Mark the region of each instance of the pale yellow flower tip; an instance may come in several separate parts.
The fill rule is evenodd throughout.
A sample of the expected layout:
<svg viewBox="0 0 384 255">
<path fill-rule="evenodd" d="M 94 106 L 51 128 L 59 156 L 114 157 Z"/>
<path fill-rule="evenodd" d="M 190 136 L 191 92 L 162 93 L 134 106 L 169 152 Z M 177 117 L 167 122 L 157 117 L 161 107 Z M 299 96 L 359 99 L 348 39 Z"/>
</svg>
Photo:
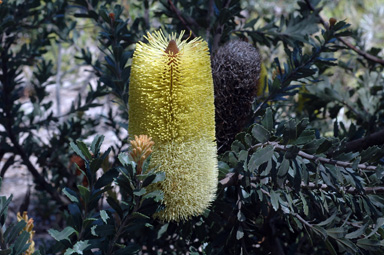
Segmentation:
<svg viewBox="0 0 384 255">
<path fill-rule="evenodd" d="M 28 215 L 26 211 L 24 211 L 22 217 L 19 211 L 17 214 L 17 220 L 19 221 L 23 220 L 28 224 L 22 229 L 26 231 L 30 234 L 30 236 L 28 242 L 30 245 L 23 255 L 30 255 L 34 253 L 35 251 L 35 244 L 33 240 L 34 234 L 35 236 L 35 231 L 33 231 L 34 224 L 32 223 L 34 222 L 33 218 L 28 218 Z"/>
<path fill-rule="evenodd" d="M 148 33 L 146 38 L 148 43 L 141 42 L 137 43 L 132 62 L 129 92 L 129 133 L 131 137 L 141 134 L 146 134 L 151 137 L 155 143 L 151 160 L 151 167 L 158 166 L 157 171 L 163 171 L 166 175 L 166 180 L 156 186 L 164 192 L 164 201 L 165 209 L 155 215 L 162 220 L 169 221 L 175 221 L 186 220 L 194 216 L 200 215 L 211 203 L 215 197 L 218 177 L 216 144 L 215 139 L 214 93 L 209 51 L 207 43 L 200 38 L 196 38 L 189 41 L 182 39 L 184 31 L 177 37 L 175 33 L 167 37 L 160 31 L 152 34 Z"/>
</svg>

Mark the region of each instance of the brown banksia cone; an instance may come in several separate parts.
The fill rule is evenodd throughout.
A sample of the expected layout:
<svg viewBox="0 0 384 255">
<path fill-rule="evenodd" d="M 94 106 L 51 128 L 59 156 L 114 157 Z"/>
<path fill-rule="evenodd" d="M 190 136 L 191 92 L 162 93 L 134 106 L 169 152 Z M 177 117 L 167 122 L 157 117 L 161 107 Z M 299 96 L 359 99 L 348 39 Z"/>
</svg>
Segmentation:
<svg viewBox="0 0 384 255">
<path fill-rule="evenodd" d="M 246 123 L 251 111 L 253 102 L 258 92 L 258 81 L 260 76 L 261 66 L 261 57 L 257 49 L 247 42 L 236 40 L 227 43 L 219 48 L 212 60 L 212 67 L 215 95 L 215 103 L 216 133 L 219 152 L 223 152 L 229 149 L 237 133 L 241 131 Z"/>
</svg>

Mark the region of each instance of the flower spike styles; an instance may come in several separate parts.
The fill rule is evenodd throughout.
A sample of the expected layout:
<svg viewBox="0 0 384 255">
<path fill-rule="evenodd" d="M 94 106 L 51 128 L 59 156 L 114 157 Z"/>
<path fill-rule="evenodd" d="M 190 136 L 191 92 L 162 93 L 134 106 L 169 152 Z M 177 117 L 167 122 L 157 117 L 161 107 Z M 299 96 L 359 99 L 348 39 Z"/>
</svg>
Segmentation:
<svg viewBox="0 0 384 255">
<path fill-rule="evenodd" d="M 149 43 L 137 42 L 132 63 L 129 92 L 129 134 L 132 138 L 136 135 L 144 134 L 152 137 L 154 144 L 151 158 L 150 167 L 160 166 L 155 170 L 165 172 L 167 178 L 155 187 L 162 190 L 164 194 L 163 202 L 165 209 L 154 215 L 161 220 L 168 221 L 188 220 L 193 216 L 201 215 L 215 197 L 218 176 L 217 163 L 217 151 L 215 139 L 214 93 L 209 51 L 207 43 L 200 38 L 195 38 L 189 41 L 183 39 L 184 31 L 177 38 L 176 34 L 172 34 L 167 37 L 160 31 L 152 34 L 148 33 L 146 37 Z"/>
</svg>

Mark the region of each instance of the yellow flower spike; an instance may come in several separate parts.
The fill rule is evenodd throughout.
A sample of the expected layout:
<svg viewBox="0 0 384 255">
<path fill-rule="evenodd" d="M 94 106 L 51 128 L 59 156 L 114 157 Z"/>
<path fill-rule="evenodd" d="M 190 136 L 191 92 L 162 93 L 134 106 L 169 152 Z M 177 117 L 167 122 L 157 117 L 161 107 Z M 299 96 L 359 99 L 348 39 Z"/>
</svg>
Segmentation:
<svg viewBox="0 0 384 255">
<path fill-rule="evenodd" d="M 165 221 L 174 221 L 187 220 L 194 216 L 200 215 L 211 203 L 215 197 L 217 186 L 218 171 L 217 166 L 217 151 L 215 139 L 214 93 L 209 51 L 207 43 L 200 38 L 196 38 L 189 41 L 183 39 L 184 31 L 177 37 L 175 33 L 166 37 L 161 31 L 145 36 L 149 43 L 137 42 L 132 62 L 129 93 L 129 133 L 131 137 L 140 134 L 148 134 L 155 143 L 151 159 L 150 167 L 160 166 L 155 170 L 165 172 L 167 178 L 155 187 L 163 191 L 165 208 L 154 216 Z"/>
<path fill-rule="evenodd" d="M 35 244 L 33 240 L 33 239 L 35 232 L 36 231 L 33 231 L 34 224 L 32 223 L 34 222 L 33 218 L 28 218 L 27 212 L 25 211 L 24 211 L 22 216 L 21 216 L 19 211 L 17 214 L 17 219 L 19 223 L 22 219 L 23 220 L 28 224 L 22 229 L 30 234 L 30 236 L 28 242 L 30 245 L 23 255 L 30 255 L 34 253 L 35 249 Z"/>
</svg>

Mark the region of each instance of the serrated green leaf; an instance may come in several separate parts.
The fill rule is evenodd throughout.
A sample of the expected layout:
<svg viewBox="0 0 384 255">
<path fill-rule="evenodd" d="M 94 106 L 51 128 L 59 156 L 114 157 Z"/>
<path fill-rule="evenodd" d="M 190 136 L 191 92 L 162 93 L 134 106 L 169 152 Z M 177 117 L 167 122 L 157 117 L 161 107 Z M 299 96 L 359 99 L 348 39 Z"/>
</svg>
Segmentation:
<svg viewBox="0 0 384 255">
<path fill-rule="evenodd" d="M 305 215 L 308 216 L 309 211 L 309 207 L 308 206 L 307 201 L 304 196 L 302 192 L 301 191 L 299 192 L 301 200 L 303 204 L 303 210 Z"/>
<path fill-rule="evenodd" d="M 102 135 L 96 135 L 92 142 L 91 146 L 91 150 L 95 156 L 96 155 L 99 153 L 100 149 L 101 146 L 104 140 L 104 136 Z"/>
<path fill-rule="evenodd" d="M 284 126 L 284 130 L 283 135 L 285 143 L 286 142 L 295 140 L 297 136 L 296 123 L 297 122 L 293 119 L 290 119 Z"/>
<path fill-rule="evenodd" d="M 28 232 L 24 231 L 17 237 L 17 238 L 14 243 L 13 246 L 12 250 L 12 254 L 18 255 L 21 254 L 27 250 L 30 244 L 26 242 L 29 240 L 30 235 Z"/>
<path fill-rule="evenodd" d="M 261 125 L 255 124 L 252 129 L 252 134 L 255 139 L 262 143 L 265 143 L 269 141 L 270 137 L 270 132 L 262 126 Z"/>
<path fill-rule="evenodd" d="M 250 159 L 248 164 L 248 168 L 250 171 L 254 171 L 262 164 L 270 160 L 273 154 L 274 150 L 273 146 L 269 145 L 265 147 L 258 150 L 254 153 L 252 155 Z"/>
<path fill-rule="evenodd" d="M 0 197 L 0 218 L 7 210 L 9 205 L 12 200 L 13 196 L 13 195 L 12 193 L 8 199 L 7 199 L 4 197 Z"/>
<path fill-rule="evenodd" d="M 327 235 L 335 239 L 343 238 L 345 236 L 345 232 L 344 228 L 340 228 L 342 227 L 338 228 L 334 228 L 326 229 L 326 231 Z"/>
<path fill-rule="evenodd" d="M 145 194 L 146 193 L 146 189 L 144 188 L 139 189 L 141 190 L 137 190 L 132 193 L 136 196 L 141 196 Z"/>
<path fill-rule="evenodd" d="M 246 133 L 244 137 L 244 141 L 246 146 L 249 147 L 251 147 L 253 143 L 253 139 L 251 135 L 247 133 Z"/>
<path fill-rule="evenodd" d="M 364 239 L 358 239 L 356 245 L 357 243 L 357 246 L 365 250 L 372 251 L 378 251 L 379 249 L 384 247 L 382 239 L 380 242 L 380 240 Z"/>
<path fill-rule="evenodd" d="M 104 161 L 109 154 L 112 148 L 110 146 L 103 154 L 101 157 L 95 158 L 92 160 L 91 161 L 90 166 L 90 170 L 94 173 L 103 165 Z"/>
<path fill-rule="evenodd" d="M 128 154 L 124 153 L 120 153 L 118 156 L 118 158 L 121 164 L 125 166 L 127 166 L 131 163 L 132 163 L 129 159 L 129 158 Z"/>
<path fill-rule="evenodd" d="M 320 226 L 325 226 L 331 223 L 336 218 L 337 214 L 337 212 L 336 212 L 331 215 L 333 216 L 331 216 L 325 220 L 315 225 Z"/>
<path fill-rule="evenodd" d="M 83 252 L 86 248 L 90 246 L 92 244 L 89 244 L 89 240 L 84 240 L 86 241 L 80 241 L 76 242 L 76 244 L 72 247 L 74 248 L 68 248 L 64 254 L 64 255 L 79 254 L 83 254 Z"/>
<path fill-rule="evenodd" d="M 63 191 L 64 194 L 73 202 L 78 203 L 79 201 L 77 197 L 76 198 L 76 193 L 68 188 L 64 188 Z"/>
<path fill-rule="evenodd" d="M 74 142 L 70 142 L 70 147 L 74 150 L 76 154 L 82 158 L 83 160 L 87 161 L 87 159 L 84 155 L 80 149 Z"/>
<path fill-rule="evenodd" d="M 157 234 L 157 239 L 160 239 L 167 230 L 169 225 L 167 222 L 165 225 L 164 223 L 163 227 L 162 225 Z"/>
<path fill-rule="evenodd" d="M 107 203 L 117 212 L 120 217 L 122 217 L 123 213 L 123 210 L 118 202 L 119 201 L 117 201 L 113 198 L 109 196 L 107 198 Z"/>
<path fill-rule="evenodd" d="M 315 139 L 315 132 L 314 130 L 306 129 L 301 134 L 293 143 L 295 145 L 300 145 L 309 143 Z"/>
<path fill-rule="evenodd" d="M 244 236 L 244 232 L 242 227 L 240 225 L 236 233 L 236 239 L 239 240 L 243 238 Z"/>
<path fill-rule="evenodd" d="M 297 135 L 298 136 L 300 137 L 304 131 L 309 130 L 305 128 L 307 127 L 309 123 L 309 119 L 308 118 L 304 118 L 296 125 Z"/>
<path fill-rule="evenodd" d="M 328 250 L 331 254 L 332 255 L 337 255 L 337 253 L 335 249 L 331 243 L 328 238 L 325 240 L 325 243 Z"/>
<path fill-rule="evenodd" d="M 156 191 L 153 191 L 144 195 L 143 198 L 144 199 L 153 198 L 155 202 L 161 202 L 163 200 L 164 196 L 163 192 L 159 190 L 154 190 Z"/>
<path fill-rule="evenodd" d="M 324 141 L 324 139 L 322 138 L 320 139 L 316 139 L 311 142 L 308 143 L 303 146 L 302 150 L 310 154 L 315 154 L 317 151 L 319 147 Z"/>
<path fill-rule="evenodd" d="M 323 141 L 318 148 L 316 152 L 318 154 L 319 154 L 323 153 L 329 150 L 332 146 L 332 142 L 328 140 L 324 139 Z"/>
<path fill-rule="evenodd" d="M 345 238 L 349 239 L 353 239 L 357 238 L 361 236 L 365 233 L 365 229 L 366 230 L 368 225 L 370 224 L 367 223 L 365 224 L 361 227 L 356 230 L 345 235 Z"/>
<path fill-rule="evenodd" d="M 279 209 L 279 195 L 273 190 L 271 190 L 270 193 L 270 198 L 273 209 L 276 211 Z"/>
<path fill-rule="evenodd" d="M 26 225 L 26 223 L 23 219 L 22 221 L 15 223 L 15 224 L 8 227 L 4 234 L 4 238 L 7 243 L 12 243 L 22 230 Z"/>
<path fill-rule="evenodd" d="M 230 168 L 228 164 L 222 161 L 218 161 L 218 168 L 220 173 L 227 174 L 229 172 Z"/>
<path fill-rule="evenodd" d="M 231 144 L 231 150 L 234 152 L 238 153 L 240 151 L 245 149 L 244 145 L 240 142 L 241 141 L 236 140 Z"/>
<path fill-rule="evenodd" d="M 113 168 L 107 171 L 96 181 L 95 186 L 94 184 L 95 189 L 99 189 L 112 183 L 113 180 L 118 177 L 119 173 L 115 168 Z"/>
<path fill-rule="evenodd" d="M 99 236 L 105 237 L 107 236 L 114 235 L 116 232 L 116 230 L 114 226 L 112 225 L 98 225 L 94 230 L 94 235 Z"/>
<path fill-rule="evenodd" d="M 240 211 L 242 210 L 239 210 L 237 214 L 237 218 L 239 222 L 244 222 L 246 219 L 245 215 Z"/>
<path fill-rule="evenodd" d="M 87 146 L 84 142 L 81 141 L 77 141 L 76 143 L 77 147 L 81 150 L 82 154 L 85 156 L 86 160 L 91 160 L 92 158 L 92 156 Z"/>
<path fill-rule="evenodd" d="M 269 131 L 272 131 L 274 126 L 273 121 L 273 117 L 271 108 L 267 108 L 265 113 L 264 117 L 261 122 L 264 128 Z"/>
<path fill-rule="evenodd" d="M 101 210 L 100 213 L 100 215 L 104 223 L 107 224 L 107 220 L 109 219 L 109 215 L 108 214 L 105 210 Z"/>
<path fill-rule="evenodd" d="M 59 241 L 63 240 L 67 240 L 70 241 L 69 237 L 74 233 L 78 234 L 78 232 L 73 228 L 69 226 L 62 230 L 61 232 L 53 229 L 49 229 L 48 232 L 55 240 Z"/>
<path fill-rule="evenodd" d="M 369 238 L 370 237 L 377 232 L 377 230 L 383 226 L 384 222 L 384 218 L 383 217 L 379 217 L 381 218 L 378 218 L 375 224 L 375 226 L 372 231 L 366 238 Z"/>
<path fill-rule="evenodd" d="M 85 218 L 87 219 L 83 220 L 82 224 L 84 229 L 85 228 L 86 228 L 95 221 L 99 219 L 95 218 Z"/>
<path fill-rule="evenodd" d="M 134 218 L 138 219 L 142 218 L 140 219 L 150 219 L 150 217 L 142 213 L 138 212 L 135 212 L 131 214 L 131 218 L 134 219 Z"/>
<path fill-rule="evenodd" d="M 341 239 L 336 239 L 336 240 L 339 244 L 340 245 L 345 246 L 343 247 L 349 251 L 349 252 L 356 253 L 358 252 L 358 249 L 354 243 L 347 239 L 343 238 Z"/>
<path fill-rule="evenodd" d="M 319 226 L 313 225 L 311 229 L 318 235 L 323 239 L 325 240 L 327 238 L 327 234 L 324 228 L 323 228 Z"/>
<path fill-rule="evenodd" d="M 165 180 L 166 176 L 165 172 L 158 172 L 157 171 L 156 176 L 152 182 L 151 182 L 152 184 L 160 182 Z"/>
<path fill-rule="evenodd" d="M 284 158 L 278 169 L 278 176 L 281 177 L 285 176 L 287 173 L 289 169 L 290 163 L 288 159 Z"/>
</svg>

